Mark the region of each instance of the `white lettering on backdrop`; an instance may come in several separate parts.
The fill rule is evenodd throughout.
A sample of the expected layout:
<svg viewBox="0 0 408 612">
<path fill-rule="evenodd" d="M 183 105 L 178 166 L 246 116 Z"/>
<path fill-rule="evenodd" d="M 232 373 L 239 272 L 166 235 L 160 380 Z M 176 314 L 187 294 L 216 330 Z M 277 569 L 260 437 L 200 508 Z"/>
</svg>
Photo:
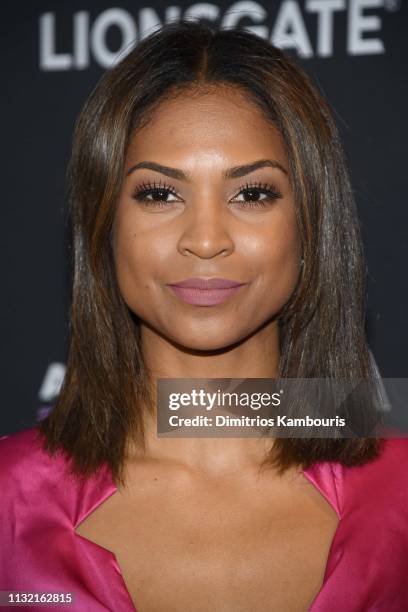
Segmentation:
<svg viewBox="0 0 408 612">
<path fill-rule="evenodd" d="M 84 70 L 89 67 L 92 60 L 102 67 L 107 68 L 113 65 L 140 40 L 163 25 L 180 19 L 201 18 L 219 23 L 221 29 L 231 28 L 239 24 L 243 18 L 249 19 L 254 23 L 244 28 L 269 40 L 281 48 L 295 50 L 301 58 L 320 57 L 332 57 L 336 19 L 346 17 L 346 39 L 343 46 L 349 55 L 368 55 L 385 53 L 385 46 L 381 38 L 382 20 L 384 14 L 397 11 L 400 5 L 399 0 L 305 0 L 304 4 L 296 0 L 283 0 L 279 5 L 272 27 L 266 25 L 269 19 L 268 10 L 261 4 L 252 0 L 238 0 L 223 13 L 217 4 L 201 2 L 192 5 L 183 12 L 179 6 L 173 5 L 163 7 L 163 20 L 154 8 L 142 7 L 135 16 L 122 8 L 111 8 L 101 12 L 91 23 L 90 12 L 83 10 L 72 15 L 72 40 L 71 49 L 62 51 L 58 39 L 58 15 L 54 12 L 46 12 L 39 17 L 39 64 L 42 71 Z M 108 47 L 107 34 L 112 27 L 120 33 L 121 44 L 119 49 L 113 51 Z M 307 27 L 315 19 L 316 40 L 312 39 Z M 366 13 L 375 10 L 378 14 Z"/>
</svg>

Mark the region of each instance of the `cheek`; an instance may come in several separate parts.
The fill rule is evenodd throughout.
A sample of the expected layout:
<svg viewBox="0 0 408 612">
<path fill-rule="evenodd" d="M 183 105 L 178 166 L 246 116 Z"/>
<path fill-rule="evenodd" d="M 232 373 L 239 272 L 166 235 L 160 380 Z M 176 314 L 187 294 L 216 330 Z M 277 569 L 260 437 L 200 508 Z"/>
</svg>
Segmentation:
<svg viewBox="0 0 408 612">
<path fill-rule="evenodd" d="M 287 301 L 295 287 L 300 271 L 300 261 L 301 255 L 300 240 L 294 215 L 274 219 L 275 222 L 264 227 L 252 241 L 248 240 L 246 249 L 248 260 L 257 276 L 259 285 L 264 294 L 266 303 Z"/>
<path fill-rule="evenodd" d="M 125 302 L 131 310 L 140 315 L 142 306 L 146 301 L 147 296 L 151 293 L 152 274 L 154 274 L 155 260 L 159 254 L 157 247 L 150 239 L 148 233 L 144 232 L 128 219 L 127 222 L 118 217 L 114 233 L 113 252 L 116 276 L 120 292 Z"/>
</svg>

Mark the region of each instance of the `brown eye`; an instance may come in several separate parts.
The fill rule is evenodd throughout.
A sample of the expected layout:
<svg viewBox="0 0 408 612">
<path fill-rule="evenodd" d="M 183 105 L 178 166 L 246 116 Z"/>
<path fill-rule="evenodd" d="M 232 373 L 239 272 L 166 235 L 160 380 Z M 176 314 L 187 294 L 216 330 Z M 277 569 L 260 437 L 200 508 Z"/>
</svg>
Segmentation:
<svg viewBox="0 0 408 612">
<path fill-rule="evenodd" d="M 258 182 L 253 184 L 248 184 L 238 192 L 236 198 L 242 194 L 244 198 L 238 201 L 243 208 L 264 208 L 279 198 L 283 197 L 282 193 L 274 186 L 266 183 L 262 184 Z"/>
<path fill-rule="evenodd" d="M 142 185 L 138 186 L 132 195 L 133 198 L 147 206 L 166 207 L 166 205 L 178 200 L 177 199 L 177 195 L 172 187 L 165 184 L 149 183 L 143 183 Z M 176 198 L 168 200 L 169 196 Z"/>
</svg>

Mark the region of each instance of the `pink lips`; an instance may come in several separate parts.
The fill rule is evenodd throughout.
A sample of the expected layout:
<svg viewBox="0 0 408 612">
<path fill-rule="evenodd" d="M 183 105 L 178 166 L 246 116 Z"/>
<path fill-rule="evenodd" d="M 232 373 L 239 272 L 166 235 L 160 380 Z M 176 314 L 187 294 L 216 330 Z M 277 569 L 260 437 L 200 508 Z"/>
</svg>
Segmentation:
<svg viewBox="0 0 408 612">
<path fill-rule="evenodd" d="M 169 284 L 170 287 L 178 297 L 187 303 L 195 305 L 208 306 L 219 304 L 225 301 L 239 290 L 239 288 L 246 284 L 228 279 L 218 278 L 211 278 L 209 279 L 195 277 Z"/>
</svg>

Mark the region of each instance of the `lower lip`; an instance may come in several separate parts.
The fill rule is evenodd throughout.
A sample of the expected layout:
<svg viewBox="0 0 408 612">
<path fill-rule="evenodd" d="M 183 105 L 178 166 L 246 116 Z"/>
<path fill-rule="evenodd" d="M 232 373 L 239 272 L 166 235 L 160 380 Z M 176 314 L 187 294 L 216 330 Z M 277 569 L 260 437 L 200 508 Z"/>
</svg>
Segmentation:
<svg viewBox="0 0 408 612">
<path fill-rule="evenodd" d="M 170 287 L 177 296 L 185 302 L 189 304 L 203 306 L 208 306 L 217 305 L 224 302 L 237 293 L 244 285 L 242 285 L 221 289 L 203 289 L 187 287 L 182 287 L 173 285 L 169 285 Z"/>
</svg>

